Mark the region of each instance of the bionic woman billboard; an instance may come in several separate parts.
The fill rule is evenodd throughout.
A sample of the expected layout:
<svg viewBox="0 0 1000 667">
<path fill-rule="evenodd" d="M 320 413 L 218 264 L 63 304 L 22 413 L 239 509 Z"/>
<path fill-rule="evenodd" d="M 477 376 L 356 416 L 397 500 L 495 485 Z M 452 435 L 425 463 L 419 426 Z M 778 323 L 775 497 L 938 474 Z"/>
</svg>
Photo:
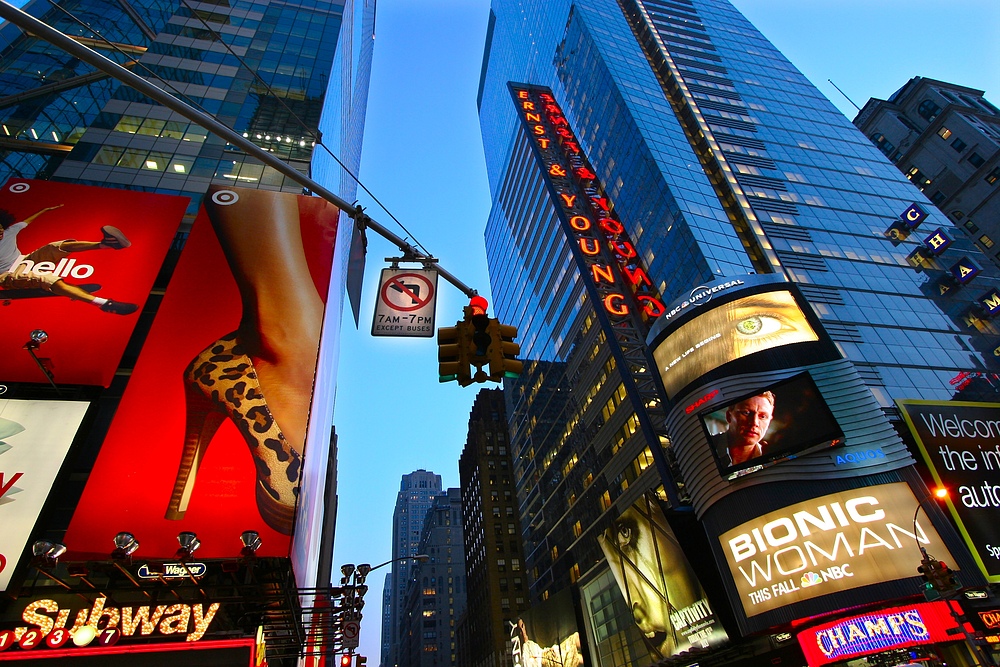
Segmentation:
<svg viewBox="0 0 1000 667">
<path fill-rule="evenodd" d="M 116 532 L 128 530 L 141 542 L 140 553 L 148 557 L 170 557 L 177 549 L 176 535 L 183 530 L 197 533 L 202 544 L 198 556 L 223 557 L 240 553 L 240 532 L 258 530 L 263 543 L 258 555 L 287 556 L 299 492 L 310 403 L 339 211 L 319 198 L 252 190 L 215 188 L 210 190 L 187 244 L 66 535 L 66 543 L 73 554 L 107 554 Z"/>
<path fill-rule="evenodd" d="M 898 400 L 898 404 L 923 458 L 937 483 L 948 488 L 951 492 L 947 501 L 951 513 L 970 551 L 987 579 L 992 582 L 1000 582 L 1000 404 Z"/>
<path fill-rule="evenodd" d="M 787 605 L 842 590 L 915 576 L 921 553 L 918 548 L 922 546 L 932 555 L 951 564 L 954 560 L 930 522 L 913 519 L 918 502 L 906 483 L 897 482 L 836 493 L 795 504 L 761 516 L 724 533 L 719 538 L 744 609 L 748 617 Z"/>
</svg>

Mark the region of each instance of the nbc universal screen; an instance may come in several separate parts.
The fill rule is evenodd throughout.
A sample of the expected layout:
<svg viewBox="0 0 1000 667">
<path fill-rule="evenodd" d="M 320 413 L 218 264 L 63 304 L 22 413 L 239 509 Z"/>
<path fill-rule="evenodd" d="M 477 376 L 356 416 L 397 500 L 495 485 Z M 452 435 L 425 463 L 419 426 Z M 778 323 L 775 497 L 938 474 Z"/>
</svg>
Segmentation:
<svg viewBox="0 0 1000 667">
<path fill-rule="evenodd" d="M 700 413 L 699 417 L 720 471 L 727 478 L 732 479 L 813 450 L 841 444 L 843 433 L 809 373 L 802 373 L 789 379 L 762 387 L 722 406 Z"/>
<path fill-rule="evenodd" d="M 938 484 L 949 489 L 948 506 L 970 551 L 990 582 L 1000 582 L 1000 438 L 1000 404 L 963 402 L 946 402 L 899 400 L 898 405 L 924 460 Z"/>
<path fill-rule="evenodd" d="M 744 281 L 730 281 L 740 284 L 717 293 L 709 286 L 696 288 L 683 304 L 691 304 L 684 308 L 677 305 L 675 317 L 684 318 L 653 350 L 653 355 L 667 395 L 672 398 L 693 381 L 726 364 L 766 350 L 793 344 L 815 341 L 819 338 L 806 313 L 786 285 L 778 283 L 769 285 L 757 293 L 741 296 L 748 288 L 743 288 Z M 667 329 L 675 325 L 663 324 Z"/>
<path fill-rule="evenodd" d="M 0 591 L 6 590 L 44 504 L 88 408 L 88 402 L 13 400 L 0 400 L 0 527 Z"/>
<path fill-rule="evenodd" d="M 241 552 L 240 533 L 254 529 L 261 537 L 260 556 L 288 557 L 303 470 L 307 425 L 340 210 L 316 197 L 216 186 L 210 189 L 183 251 L 66 534 L 65 542 L 72 556 L 105 556 L 118 531 L 129 530 L 140 542 L 143 556 L 169 558 L 178 550 L 177 535 L 183 531 L 196 533 L 200 541 L 199 558 L 231 557 Z"/>
<path fill-rule="evenodd" d="M 0 339 L 0 381 L 47 383 L 46 374 L 23 348 L 34 330 L 46 332 L 46 339 L 35 353 L 58 384 L 109 385 L 190 200 L 182 197 L 46 181 L 11 179 L 0 190 Z"/>
<path fill-rule="evenodd" d="M 745 613 L 749 617 L 781 607 L 843 590 L 916 576 L 916 564 L 920 560 L 919 544 L 937 558 L 950 563 L 954 560 L 934 528 L 925 520 L 913 518 L 918 501 L 905 482 L 895 482 L 831 494 L 799 503 L 768 513 L 725 532 L 719 539 Z"/>
<path fill-rule="evenodd" d="M 728 637 L 709 601 L 675 534 L 669 525 L 656 497 L 646 494 L 618 516 L 610 527 L 597 538 L 629 610 L 633 610 L 632 618 L 644 638 L 652 658 L 662 659 L 689 650 L 715 647 L 727 641 Z"/>
</svg>

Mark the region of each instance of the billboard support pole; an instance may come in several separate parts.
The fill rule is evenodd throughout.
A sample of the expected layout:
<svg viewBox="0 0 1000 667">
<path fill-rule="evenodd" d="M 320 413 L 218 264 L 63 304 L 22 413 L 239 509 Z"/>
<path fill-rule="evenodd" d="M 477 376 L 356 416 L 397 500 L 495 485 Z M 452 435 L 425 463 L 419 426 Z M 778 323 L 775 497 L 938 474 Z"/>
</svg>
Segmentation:
<svg viewBox="0 0 1000 667">
<path fill-rule="evenodd" d="M 48 42 L 142 93 L 150 98 L 220 137 L 336 206 L 354 220 L 361 229 L 370 229 L 395 245 L 407 256 L 420 260 L 432 260 L 406 241 L 369 217 L 362 208 L 348 202 L 298 170 L 259 147 L 212 116 L 196 109 L 155 85 L 4 0 L 0 0 L 0 17 L 17 26 L 29 34 Z M 442 277 L 471 298 L 478 293 L 433 261 L 434 267 Z"/>
</svg>

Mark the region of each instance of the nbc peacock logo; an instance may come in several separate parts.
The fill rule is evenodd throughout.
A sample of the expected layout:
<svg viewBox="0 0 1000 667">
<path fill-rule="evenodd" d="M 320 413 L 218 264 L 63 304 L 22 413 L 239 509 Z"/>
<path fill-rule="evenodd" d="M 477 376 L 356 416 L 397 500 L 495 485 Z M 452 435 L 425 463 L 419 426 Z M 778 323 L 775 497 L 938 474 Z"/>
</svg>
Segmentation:
<svg viewBox="0 0 1000 667">
<path fill-rule="evenodd" d="M 812 586 L 823 582 L 820 576 L 814 572 L 809 572 L 802 575 L 800 582 L 803 588 Z"/>
</svg>

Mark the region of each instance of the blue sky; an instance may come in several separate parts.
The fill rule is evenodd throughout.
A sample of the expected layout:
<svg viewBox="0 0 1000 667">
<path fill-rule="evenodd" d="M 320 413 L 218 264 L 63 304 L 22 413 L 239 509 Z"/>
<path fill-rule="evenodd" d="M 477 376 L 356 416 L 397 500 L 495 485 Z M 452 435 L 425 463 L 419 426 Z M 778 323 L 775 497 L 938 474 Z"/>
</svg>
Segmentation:
<svg viewBox="0 0 1000 667">
<path fill-rule="evenodd" d="M 361 179 L 448 270 L 489 298 L 483 232 L 490 204 L 475 102 L 490 4 L 482 0 L 378 0 L 376 40 Z M 371 235 L 360 328 L 348 316 L 344 323 L 335 425 L 339 438 L 339 512 L 334 564 L 368 562 L 374 565 L 390 558 L 391 516 L 401 475 L 421 467 L 441 474 L 446 487 L 459 485 L 457 462 L 464 444 L 471 403 L 482 385 L 438 384 L 435 340 L 374 338 L 369 335 L 381 259 L 395 255 L 392 245 Z M 852 119 L 856 110 L 827 82 L 830 78 L 860 106 L 870 97 L 885 98 L 916 74 L 986 90 L 988 99 L 1000 105 L 1000 4 L 992 0 L 736 0 L 734 4 L 839 108 Z M 382 569 L 369 582 L 360 652 L 378 664 Z M 442 281 L 438 301 L 438 326 L 449 326 L 460 318 L 465 297 Z M 362 196 L 361 202 L 375 219 L 388 225 L 390 218 Z"/>
</svg>

